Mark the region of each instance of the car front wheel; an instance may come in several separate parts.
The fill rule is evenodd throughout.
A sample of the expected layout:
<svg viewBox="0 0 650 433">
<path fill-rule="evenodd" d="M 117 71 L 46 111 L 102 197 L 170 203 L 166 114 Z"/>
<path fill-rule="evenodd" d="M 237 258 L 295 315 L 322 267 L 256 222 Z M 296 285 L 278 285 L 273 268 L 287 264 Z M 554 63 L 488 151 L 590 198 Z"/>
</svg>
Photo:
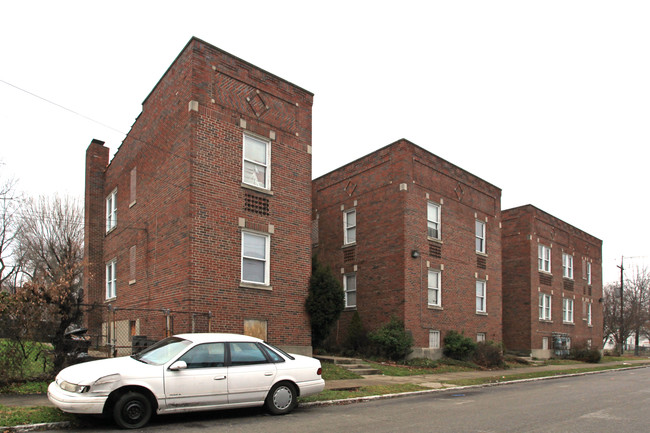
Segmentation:
<svg viewBox="0 0 650 433">
<path fill-rule="evenodd" d="M 291 412 L 297 406 L 297 393 L 295 387 L 291 384 L 282 382 L 273 386 L 267 396 L 265 404 L 267 409 L 273 414 L 280 415 Z"/>
<path fill-rule="evenodd" d="M 130 429 L 135 429 L 140 428 L 147 424 L 151 417 L 152 413 L 152 408 L 151 403 L 147 397 L 137 392 L 127 392 L 119 398 L 115 404 L 113 411 L 113 416 L 115 421 L 121 428 Z"/>
</svg>

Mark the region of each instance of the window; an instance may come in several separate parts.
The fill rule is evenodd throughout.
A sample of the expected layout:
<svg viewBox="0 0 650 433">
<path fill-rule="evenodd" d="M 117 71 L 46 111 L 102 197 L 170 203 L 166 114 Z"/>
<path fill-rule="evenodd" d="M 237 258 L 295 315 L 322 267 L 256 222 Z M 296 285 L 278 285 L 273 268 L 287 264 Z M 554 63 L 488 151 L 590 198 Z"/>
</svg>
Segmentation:
<svg viewBox="0 0 650 433">
<path fill-rule="evenodd" d="M 343 213 L 344 219 L 344 244 L 351 244 L 356 242 L 356 210 L 352 209 Z"/>
<path fill-rule="evenodd" d="M 564 252 L 562 256 L 563 258 L 563 277 L 573 279 L 573 256 L 565 253 Z"/>
<path fill-rule="evenodd" d="M 441 275 L 440 271 L 433 270 L 429 270 L 428 275 L 428 305 L 430 306 L 441 307 Z"/>
<path fill-rule="evenodd" d="M 269 285 L 269 250 L 270 238 L 268 235 L 246 232 L 242 232 L 242 263 L 241 278 L 243 282 L 248 282 Z"/>
<path fill-rule="evenodd" d="M 186 362 L 188 369 L 201 368 L 210 368 L 223 367 L 225 364 L 225 343 L 210 343 L 199 345 L 191 349 L 177 360 Z"/>
<path fill-rule="evenodd" d="M 440 206 L 431 202 L 428 202 L 427 211 L 427 237 L 435 239 L 440 239 Z"/>
<path fill-rule="evenodd" d="M 343 283 L 345 296 L 345 308 L 352 307 L 356 307 L 356 274 L 352 273 L 353 274 L 348 274 L 344 275 Z"/>
<path fill-rule="evenodd" d="M 573 323 L 573 309 L 574 303 L 572 299 L 567 298 L 563 298 L 563 322 L 568 323 Z"/>
<path fill-rule="evenodd" d="M 540 244 L 538 247 L 538 270 L 550 273 L 551 271 L 551 251 L 549 247 Z"/>
<path fill-rule="evenodd" d="M 591 262 L 587 261 L 586 264 L 586 274 L 587 284 L 590 285 L 592 284 L 592 275 L 591 270 L 592 270 L 591 266 Z"/>
<path fill-rule="evenodd" d="M 115 189 L 106 199 L 106 233 L 113 229 L 116 225 L 117 221 L 117 189 Z"/>
<path fill-rule="evenodd" d="M 586 314 L 587 324 L 588 326 L 592 326 L 592 307 L 591 303 L 587 303 L 586 310 Z"/>
<path fill-rule="evenodd" d="M 542 349 L 544 350 L 548 350 L 549 348 L 549 338 L 547 337 L 542 337 Z"/>
<path fill-rule="evenodd" d="M 111 299 L 116 298 L 116 258 L 107 263 L 106 268 L 106 299 Z"/>
<path fill-rule="evenodd" d="M 133 206 L 136 202 L 136 188 L 137 174 L 136 167 L 135 167 L 131 169 L 130 174 L 130 206 Z"/>
<path fill-rule="evenodd" d="M 476 280 L 476 313 L 486 313 L 486 282 L 481 280 Z"/>
<path fill-rule="evenodd" d="M 477 336 L 476 341 L 479 342 L 485 342 L 486 340 L 486 333 L 480 332 L 476 334 L 478 335 Z"/>
<path fill-rule="evenodd" d="M 129 284 L 131 284 L 135 283 L 136 279 L 136 246 L 134 245 L 130 247 L 129 256 L 129 261 L 130 265 L 129 266 L 130 269 L 129 274 Z"/>
<path fill-rule="evenodd" d="M 230 343 L 230 361 L 232 366 L 268 363 L 268 361 L 264 353 L 256 343 L 250 342 L 240 342 L 238 343 Z"/>
<path fill-rule="evenodd" d="M 485 223 L 477 220 L 475 225 L 476 245 L 476 252 L 482 253 L 486 253 L 485 234 Z"/>
<path fill-rule="evenodd" d="M 551 321 L 551 295 L 543 293 L 539 293 L 539 319 L 544 320 Z"/>
<path fill-rule="evenodd" d="M 429 348 L 435 349 L 439 349 L 440 347 L 440 331 L 438 330 L 430 330 L 429 333 Z"/>
<path fill-rule="evenodd" d="M 270 189 L 270 166 L 269 162 L 270 156 L 270 143 L 266 141 L 244 134 L 243 143 L 243 183 L 265 189 Z"/>
</svg>

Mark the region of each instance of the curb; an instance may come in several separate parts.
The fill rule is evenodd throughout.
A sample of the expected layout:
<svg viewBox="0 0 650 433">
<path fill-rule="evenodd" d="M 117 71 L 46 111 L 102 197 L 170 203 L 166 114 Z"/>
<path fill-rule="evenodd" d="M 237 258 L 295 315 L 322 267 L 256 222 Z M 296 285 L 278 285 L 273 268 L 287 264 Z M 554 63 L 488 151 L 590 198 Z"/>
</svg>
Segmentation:
<svg viewBox="0 0 650 433">
<path fill-rule="evenodd" d="M 581 376 L 630 370 L 650 367 L 648 364 L 613 369 L 546 376 L 536 378 L 509 380 L 505 379 L 501 382 L 488 383 L 476 385 L 458 386 L 451 386 L 444 388 L 400 393 L 358 397 L 345 399 L 300 403 L 299 406 L 305 408 L 310 407 L 344 405 L 372 401 L 438 393 L 449 391 L 490 387 L 521 383 Z M 61 421 L 63 422 L 33 424 L 16 426 L 0 426 L 0 432 L 5 433 L 23 433 L 50 430 L 68 429 L 72 427 L 78 427 L 79 425 L 71 421 Z"/>
<path fill-rule="evenodd" d="M 388 399 L 444 392 L 448 391 L 490 387 L 520 383 L 559 379 L 569 377 L 573 377 L 613 372 L 630 370 L 650 367 L 647 363 L 646 365 L 633 366 L 614 369 L 564 374 L 534 378 L 510 380 L 505 379 L 504 381 L 476 385 L 458 386 L 450 386 L 445 388 L 390 394 L 371 396 L 358 397 L 346 399 L 301 403 L 298 407 L 311 407 L 320 406 L 343 405 L 379 400 Z"/>
</svg>

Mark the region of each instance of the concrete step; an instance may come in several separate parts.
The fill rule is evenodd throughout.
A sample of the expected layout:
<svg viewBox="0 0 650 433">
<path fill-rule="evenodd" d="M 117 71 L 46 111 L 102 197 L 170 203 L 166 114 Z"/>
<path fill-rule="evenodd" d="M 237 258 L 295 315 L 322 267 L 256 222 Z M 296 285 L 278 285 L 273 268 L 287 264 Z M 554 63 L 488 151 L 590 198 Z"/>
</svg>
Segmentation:
<svg viewBox="0 0 650 433">
<path fill-rule="evenodd" d="M 326 362 L 333 363 L 349 371 L 359 375 L 373 375 L 382 374 L 379 370 L 372 368 L 361 359 L 357 358 L 348 358 L 344 357 L 328 356 L 318 355 L 314 357 L 318 359 L 322 362 Z"/>
</svg>

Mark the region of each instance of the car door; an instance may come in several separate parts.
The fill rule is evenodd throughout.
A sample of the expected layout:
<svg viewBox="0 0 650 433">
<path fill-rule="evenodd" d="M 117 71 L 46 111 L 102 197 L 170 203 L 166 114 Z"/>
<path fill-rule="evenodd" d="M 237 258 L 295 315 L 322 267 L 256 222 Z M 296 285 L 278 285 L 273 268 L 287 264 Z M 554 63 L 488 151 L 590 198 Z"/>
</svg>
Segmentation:
<svg viewBox="0 0 650 433">
<path fill-rule="evenodd" d="M 184 361 L 188 367 L 175 371 L 168 368 L 164 372 L 165 382 L 165 394 L 167 405 L 170 409 L 177 408 L 203 407 L 225 405 L 228 401 L 228 382 L 227 377 L 228 369 L 225 365 L 225 343 L 207 343 L 195 346 L 180 357 L 177 361 Z"/>
<path fill-rule="evenodd" d="M 228 369 L 228 391 L 229 395 L 228 399 L 229 403 L 240 403 L 263 402 L 268 392 L 274 381 L 276 374 L 276 368 L 275 364 L 269 361 L 265 354 L 255 342 L 229 342 L 230 350 L 230 363 Z"/>
</svg>

